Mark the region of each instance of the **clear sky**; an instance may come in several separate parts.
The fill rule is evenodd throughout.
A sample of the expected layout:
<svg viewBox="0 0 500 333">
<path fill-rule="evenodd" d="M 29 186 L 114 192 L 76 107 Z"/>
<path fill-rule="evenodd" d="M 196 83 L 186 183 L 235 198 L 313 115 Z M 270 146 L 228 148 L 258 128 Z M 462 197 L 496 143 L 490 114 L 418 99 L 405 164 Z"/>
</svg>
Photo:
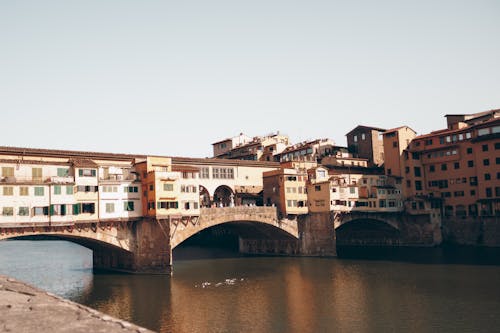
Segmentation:
<svg viewBox="0 0 500 333">
<path fill-rule="evenodd" d="M 333 138 L 339 145 L 346 145 L 345 134 L 359 124 L 388 128 L 407 125 L 421 134 L 444 127 L 446 113 L 471 113 L 500 108 L 500 0 L 343 1 L 331 0 L 184 0 L 180 1 L 154 0 L 0 0 L 0 145 L 12 146 L 202 157 L 211 156 L 211 143 L 243 132 L 251 136 L 262 135 L 279 130 L 294 142 L 323 137 Z"/>
</svg>

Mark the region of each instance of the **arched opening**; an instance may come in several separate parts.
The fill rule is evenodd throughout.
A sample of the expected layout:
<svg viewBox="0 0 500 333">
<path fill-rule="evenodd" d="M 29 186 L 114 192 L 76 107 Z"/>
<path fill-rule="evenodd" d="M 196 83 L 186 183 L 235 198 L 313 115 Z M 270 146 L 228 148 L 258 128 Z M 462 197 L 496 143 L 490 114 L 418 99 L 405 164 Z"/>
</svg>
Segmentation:
<svg viewBox="0 0 500 333">
<path fill-rule="evenodd" d="M 372 219 L 355 219 L 342 225 L 336 229 L 336 237 L 337 249 L 344 247 L 377 246 L 395 246 L 399 244 L 400 236 L 400 231 L 384 221 Z"/>
<path fill-rule="evenodd" d="M 214 204 L 218 207 L 234 207 L 234 198 L 235 198 L 233 190 L 229 187 L 225 185 L 221 185 L 215 190 L 213 200 Z"/>
<path fill-rule="evenodd" d="M 244 255 L 248 252 L 244 250 L 246 243 L 250 241 L 290 242 L 296 245 L 297 239 L 285 231 L 279 228 L 265 223 L 242 221 L 234 221 L 216 225 L 205 229 L 191 236 L 174 248 L 172 253 L 174 262 L 178 260 L 207 258 L 236 257 Z"/>
<path fill-rule="evenodd" d="M 77 244 L 91 251 L 92 255 L 91 265 L 90 266 L 94 271 L 107 270 L 111 270 L 128 271 L 132 270 L 134 260 L 132 252 L 126 250 L 111 244 L 92 238 L 82 237 L 77 235 L 67 234 L 56 234 L 58 233 L 46 234 L 41 233 L 37 234 L 28 234 L 14 235 L 1 241 L 2 242 L 19 241 L 21 242 L 25 240 L 32 241 L 38 241 L 67 242 Z M 46 252 L 47 257 L 53 256 L 55 252 L 42 248 L 41 250 Z"/>
<path fill-rule="evenodd" d="M 204 186 L 200 185 L 199 187 L 200 205 L 202 208 L 211 207 L 211 201 L 209 192 Z"/>
</svg>

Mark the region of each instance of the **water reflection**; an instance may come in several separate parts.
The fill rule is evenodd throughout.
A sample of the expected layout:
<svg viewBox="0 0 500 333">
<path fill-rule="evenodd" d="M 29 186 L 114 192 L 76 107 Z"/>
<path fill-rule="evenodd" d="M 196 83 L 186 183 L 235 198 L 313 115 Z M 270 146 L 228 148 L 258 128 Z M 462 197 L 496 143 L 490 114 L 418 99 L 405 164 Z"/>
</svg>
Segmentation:
<svg viewBox="0 0 500 333">
<path fill-rule="evenodd" d="M 411 258 L 408 253 L 402 261 L 394 257 L 363 259 L 352 257 L 348 259 L 294 258 L 275 257 L 217 258 L 198 260 L 180 260 L 175 263 L 174 276 L 107 274 L 92 274 L 89 268 L 90 253 L 78 246 L 64 242 L 13 242 L 0 242 L 0 273 L 14 276 L 109 314 L 161 332 L 315 332 L 436 331 L 448 332 L 463 331 L 489 331 L 500 324 L 500 319 L 496 314 L 500 304 L 500 266 L 488 261 L 489 265 L 457 264 L 441 249 L 425 249 L 430 252 L 417 251 L 417 257 L 424 253 L 425 260 Z"/>
</svg>

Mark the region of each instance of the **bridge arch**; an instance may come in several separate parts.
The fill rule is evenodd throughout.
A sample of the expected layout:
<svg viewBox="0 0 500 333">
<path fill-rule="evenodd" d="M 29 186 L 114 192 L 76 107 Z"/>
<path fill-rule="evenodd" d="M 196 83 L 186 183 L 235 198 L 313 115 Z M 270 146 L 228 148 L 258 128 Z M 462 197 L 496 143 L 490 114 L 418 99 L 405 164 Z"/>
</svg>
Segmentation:
<svg viewBox="0 0 500 333">
<path fill-rule="evenodd" d="M 266 230 L 271 230 L 289 239 L 298 239 L 298 229 L 296 221 L 280 221 L 277 217 L 276 209 L 272 207 L 228 207 L 224 208 L 208 208 L 202 209 L 201 216 L 197 219 L 187 221 L 179 220 L 171 222 L 171 248 L 173 249 L 186 240 L 201 231 L 224 224 L 239 225 L 251 224 L 259 229 L 263 232 L 267 232 Z"/>
<path fill-rule="evenodd" d="M 93 256 L 93 268 L 99 268 L 125 270 L 131 270 L 134 265 L 134 241 L 130 234 L 130 228 L 124 227 L 117 225 L 105 225 L 101 226 L 91 225 L 83 226 L 68 226 L 52 228 L 41 227 L 27 228 L 15 228 L 8 230 L 3 230 L 0 234 L 0 241 L 14 238 L 21 239 L 29 237 L 38 238 L 48 237 L 53 239 L 70 241 L 92 250 Z"/>
<path fill-rule="evenodd" d="M 337 245 L 344 246 L 375 245 L 397 245 L 400 241 L 400 231 L 398 227 L 386 220 L 371 218 L 361 218 L 357 218 L 349 219 L 336 226 L 336 239 Z"/>
</svg>

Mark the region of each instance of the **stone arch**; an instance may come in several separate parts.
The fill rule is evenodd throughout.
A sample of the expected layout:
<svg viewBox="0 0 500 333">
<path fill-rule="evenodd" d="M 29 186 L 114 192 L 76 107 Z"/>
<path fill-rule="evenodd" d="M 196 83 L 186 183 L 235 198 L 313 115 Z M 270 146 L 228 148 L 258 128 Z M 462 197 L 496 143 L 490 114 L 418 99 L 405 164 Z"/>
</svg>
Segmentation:
<svg viewBox="0 0 500 333">
<path fill-rule="evenodd" d="M 375 218 L 355 218 L 344 221 L 335 229 L 337 245 L 395 245 L 399 244 L 401 235 L 399 228 L 389 221 Z"/>
<path fill-rule="evenodd" d="M 200 202 L 200 206 L 203 207 L 210 207 L 212 202 L 210 194 L 207 188 L 202 185 L 200 185 L 199 188 Z"/>
<path fill-rule="evenodd" d="M 201 215 L 198 219 L 189 221 L 177 220 L 171 224 L 171 248 L 174 248 L 193 235 L 199 232 L 217 225 L 229 223 L 248 223 L 265 224 L 271 227 L 279 229 L 285 235 L 295 239 L 299 238 L 297 221 L 283 221 L 277 219 L 276 209 L 272 207 L 238 207 L 228 208 L 208 208 L 202 209 Z"/>
<path fill-rule="evenodd" d="M 131 242 L 130 229 L 126 227 L 122 228 L 115 226 L 102 226 L 88 225 L 81 228 L 73 226 L 59 227 L 50 229 L 46 229 L 42 227 L 34 228 L 19 228 L 7 230 L 3 230 L 0 234 L 0 241 L 6 239 L 32 237 L 49 237 L 54 239 L 70 241 L 92 250 L 93 256 L 93 268 L 99 268 L 121 270 L 132 270 L 134 267 L 134 248 L 135 244 Z"/>
<path fill-rule="evenodd" d="M 213 199 L 214 204 L 218 207 L 232 207 L 234 206 L 234 202 L 235 194 L 231 187 L 230 187 L 226 185 L 221 185 L 216 188 L 214 192 Z"/>
</svg>

